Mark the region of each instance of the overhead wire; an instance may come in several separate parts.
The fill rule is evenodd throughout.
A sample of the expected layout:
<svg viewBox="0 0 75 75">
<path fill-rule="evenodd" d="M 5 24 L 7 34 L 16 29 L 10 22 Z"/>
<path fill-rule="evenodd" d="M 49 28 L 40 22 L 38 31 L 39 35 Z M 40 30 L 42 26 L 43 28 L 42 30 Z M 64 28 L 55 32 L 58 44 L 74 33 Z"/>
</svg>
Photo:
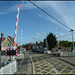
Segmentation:
<svg viewBox="0 0 75 75">
<path fill-rule="evenodd" d="M 58 20 L 47 12 L 34 3 L 30 0 L 28 0 L 28 1 L 38 8 L 42 11 L 49 16 L 62 25 L 66 27 L 71 30 L 74 30 L 60 21 Z"/>
<path fill-rule="evenodd" d="M 62 37 L 72 35 L 71 33 L 69 34 L 67 34 L 59 36 L 59 38 Z M 74 33 L 75 35 L 75 32 Z"/>
</svg>

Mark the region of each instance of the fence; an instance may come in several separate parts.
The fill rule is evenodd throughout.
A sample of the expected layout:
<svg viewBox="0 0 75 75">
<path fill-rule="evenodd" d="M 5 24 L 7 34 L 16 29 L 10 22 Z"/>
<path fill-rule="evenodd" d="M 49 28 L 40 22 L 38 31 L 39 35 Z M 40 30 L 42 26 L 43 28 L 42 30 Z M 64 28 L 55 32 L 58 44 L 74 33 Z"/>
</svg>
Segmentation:
<svg viewBox="0 0 75 75">
<path fill-rule="evenodd" d="M 67 48 L 62 48 L 62 50 L 60 51 L 67 52 L 72 52 L 72 48 L 70 47 L 65 47 Z M 57 52 L 59 50 L 57 48 L 53 48 L 52 51 L 53 52 Z M 75 49 L 75 48 L 74 47 L 74 49 Z"/>
<path fill-rule="evenodd" d="M 10 63 L 7 65 L 3 67 L 1 67 L 0 72 L 0 74 L 12 74 L 16 72 L 17 72 L 17 62 L 16 61 L 12 61 L 14 62 Z"/>
<path fill-rule="evenodd" d="M 71 51 L 73 52 L 62 52 L 60 53 L 62 57 L 63 56 L 75 56 L 75 50 Z"/>
</svg>

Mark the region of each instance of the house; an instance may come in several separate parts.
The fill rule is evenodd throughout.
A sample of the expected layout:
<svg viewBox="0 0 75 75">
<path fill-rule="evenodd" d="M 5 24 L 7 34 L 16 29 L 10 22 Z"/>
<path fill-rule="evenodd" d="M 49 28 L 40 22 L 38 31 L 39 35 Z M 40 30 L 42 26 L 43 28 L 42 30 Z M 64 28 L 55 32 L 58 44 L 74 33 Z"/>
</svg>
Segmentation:
<svg viewBox="0 0 75 75">
<path fill-rule="evenodd" d="M 4 36 L 3 32 L 1 33 L 0 44 L 0 49 L 3 54 L 3 50 L 5 53 L 6 48 L 14 47 L 14 38 L 11 38 L 11 36 L 7 36 L 5 39 Z M 16 46 L 17 46 L 17 45 L 16 44 Z"/>
<path fill-rule="evenodd" d="M 26 50 L 32 50 L 32 45 L 35 43 L 30 43 L 26 44 Z"/>
<path fill-rule="evenodd" d="M 40 43 L 32 45 L 32 51 L 39 51 L 44 49 L 44 45 L 43 47 L 44 43 L 40 41 Z"/>
</svg>

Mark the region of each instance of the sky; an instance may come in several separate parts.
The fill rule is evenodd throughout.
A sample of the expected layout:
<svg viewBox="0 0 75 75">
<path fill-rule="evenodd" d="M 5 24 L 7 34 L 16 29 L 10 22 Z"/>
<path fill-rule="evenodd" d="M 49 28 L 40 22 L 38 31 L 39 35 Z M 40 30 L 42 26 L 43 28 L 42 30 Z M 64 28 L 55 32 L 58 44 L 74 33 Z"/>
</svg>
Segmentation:
<svg viewBox="0 0 75 75">
<path fill-rule="evenodd" d="M 46 38 L 47 34 L 51 33 L 50 32 L 57 36 L 58 33 L 59 40 L 65 40 L 72 41 L 72 36 L 70 31 L 69 33 L 70 29 L 67 28 L 60 24 L 50 17 L 43 12 L 28 1 L 0 1 L 0 33 L 4 32 L 4 37 L 7 37 L 8 35 L 12 37 L 14 37 L 15 27 L 16 23 L 17 11 L 18 3 L 19 5 L 19 9 L 20 7 L 19 14 L 18 26 L 17 33 L 17 37 L 16 41 L 19 45 L 20 44 L 21 38 L 21 29 L 23 29 L 22 38 L 22 44 L 31 43 L 35 42 L 36 41 L 42 41 Z M 57 19 L 69 27 L 75 30 L 75 1 L 31 1 L 33 2 L 41 8 Z M 69 34 L 68 36 L 64 36 L 68 34 Z M 75 37 L 74 39 L 75 42 Z M 75 32 L 74 35 L 75 36 Z"/>
</svg>

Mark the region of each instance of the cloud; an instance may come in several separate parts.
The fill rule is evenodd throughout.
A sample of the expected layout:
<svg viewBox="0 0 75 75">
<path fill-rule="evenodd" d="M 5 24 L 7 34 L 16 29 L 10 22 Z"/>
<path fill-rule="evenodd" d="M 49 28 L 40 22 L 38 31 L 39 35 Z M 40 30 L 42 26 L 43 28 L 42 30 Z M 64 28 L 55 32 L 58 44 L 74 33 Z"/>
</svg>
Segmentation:
<svg viewBox="0 0 75 75">
<path fill-rule="evenodd" d="M 70 2 L 66 1 L 68 2 L 63 1 L 65 2 L 60 1 L 62 2 L 56 1 L 34 1 L 34 3 L 40 7 L 45 10 L 50 14 L 63 23 L 71 28 L 75 29 L 75 25 L 74 27 L 75 23 L 75 12 L 74 14 L 75 10 L 74 7 L 75 9 L 75 2 Z M 24 2 L 20 1 L 22 2 L 18 5 L 20 5 L 20 10 L 24 10 L 33 9 L 38 9 L 39 11 L 39 9 L 35 7 L 35 6 L 28 2 L 29 1 Z M 1 12 L 0 11 L 0 15 L 7 14 L 12 12 L 16 12 L 17 10 L 17 4 L 16 4 L 12 6 L 7 9 L 7 11 Z M 55 21 L 46 15 L 43 15 L 43 13 L 39 14 L 40 13 L 37 13 L 39 18 L 40 17 L 41 17 L 46 19 L 56 24 L 57 24 L 62 28 L 63 28 L 65 27 L 59 24 Z"/>
<path fill-rule="evenodd" d="M 20 10 L 21 10 L 34 9 L 35 8 L 31 3 L 27 2 L 23 1 L 25 2 L 21 1 L 21 3 L 19 5 Z M 6 14 L 14 12 L 18 11 L 17 10 L 18 4 L 15 4 L 15 5 L 8 7 L 5 11 L 1 12 L 0 11 L 0 15 Z"/>
<path fill-rule="evenodd" d="M 44 32 L 40 32 L 44 35 L 46 35 L 48 34 Z"/>
<path fill-rule="evenodd" d="M 68 3 L 64 2 L 54 2 L 56 3 L 51 3 L 52 8 L 58 16 L 57 17 L 61 22 L 65 24 L 71 28 L 75 29 L 75 25 L 74 27 L 75 23 L 75 19 L 74 21 L 75 14 L 74 16 L 75 12 L 74 14 L 75 10 L 74 8 L 75 6 L 73 4 L 72 6 L 73 2 L 71 5 L 71 3 L 67 2 Z M 60 16 L 60 20 L 59 18 Z M 72 11 L 71 12 L 71 10 L 72 10 Z M 74 4 L 75 4 L 75 3 L 74 3 Z"/>
<path fill-rule="evenodd" d="M 41 36 L 41 34 L 39 33 L 35 34 L 38 36 Z"/>
<path fill-rule="evenodd" d="M 36 36 L 32 39 L 38 39 L 38 36 Z"/>
</svg>

